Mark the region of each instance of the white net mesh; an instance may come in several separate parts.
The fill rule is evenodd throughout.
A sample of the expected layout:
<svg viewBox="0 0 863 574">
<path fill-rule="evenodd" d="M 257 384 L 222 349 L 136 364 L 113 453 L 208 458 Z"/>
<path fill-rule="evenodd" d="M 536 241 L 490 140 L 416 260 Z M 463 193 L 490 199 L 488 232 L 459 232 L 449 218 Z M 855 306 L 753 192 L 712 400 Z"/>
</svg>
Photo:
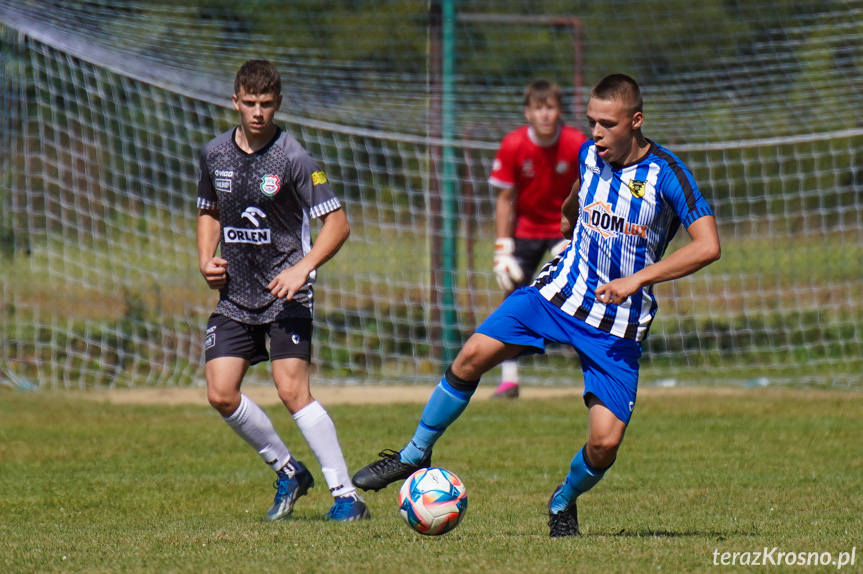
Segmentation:
<svg viewBox="0 0 863 574">
<path fill-rule="evenodd" d="M 723 245 L 723 260 L 690 277 L 658 287 L 661 309 L 646 343 L 641 377 L 644 384 L 694 381 L 812 383 L 861 388 L 863 295 L 863 108 L 856 104 L 863 89 L 863 2 L 574 2 L 458 1 L 453 37 L 441 38 L 435 2 L 333 2 L 325 13 L 313 2 L 200 3 L 0 1 L 0 384 L 24 387 L 194 384 L 201 380 L 201 330 L 215 301 L 198 274 L 194 240 L 196 160 L 201 145 L 236 121 L 229 101 L 235 69 L 248 57 L 269 57 L 285 74 L 286 100 L 278 120 L 323 163 L 353 223 L 351 240 L 319 273 L 315 360 L 318 380 L 359 382 L 424 381 L 442 371 L 452 350 L 447 332 L 464 339 L 501 299 L 491 273 L 494 192 L 485 181 L 501 135 L 521 124 L 520 93 L 529 81 L 544 76 L 563 85 L 571 123 L 578 125 L 589 86 L 611 70 L 631 73 L 646 87 L 646 135 L 668 146 L 688 163 L 717 214 Z M 527 383 L 580 383 L 576 360 L 570 350 L 555 348 L 546 356 L 524 360 L 522 378 Z M 454 53 L 453 139 L 441 140 L 441 80 L 434 62 L 446 49 Z M 450 183 L 457 192 L 452 220 L 442 191 Z M 442 165 L 442 145 L 452 145 L 454 164 Z M 607 40 L 609 10 L 620 33 Z M 445 293 L 448 278 L 454 280 L 451 308 Z M 454 229 L 455 253 L 445 251 Z"/>
</svg>

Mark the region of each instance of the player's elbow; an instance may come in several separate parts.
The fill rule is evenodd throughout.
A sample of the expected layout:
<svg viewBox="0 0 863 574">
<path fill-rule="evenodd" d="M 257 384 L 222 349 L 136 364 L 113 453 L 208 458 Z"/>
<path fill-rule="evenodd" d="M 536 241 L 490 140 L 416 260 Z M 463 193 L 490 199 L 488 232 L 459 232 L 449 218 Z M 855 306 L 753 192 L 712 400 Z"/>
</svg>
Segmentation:
<svg viewBox="0 0 863 574">
<path fill-rule="evenodd" d="M 349 221 L 345 217 L 342 227 L 341 231 L 342 239 L 342 244 L 349 238 L 351 231 L 350 225 Z"/>
<path fill-rule="evenodd" d="M 707 265 L 719 260 L 721 257 L 721 247 L 718 241 L 711 243 L 705 247 L 703 255 L 706 266 Z"/>
<path fill-rule="evenodd" d="M 722 247 L 720 246 L 718 241 L 714 241 L 707 250 L 706 255 L 709 263 L 713 263 L 715 261 L 719 261 L 719 258 L 722 257 Z"/>
<path fill-rule="evenodd" d="M 720 241 L 714 218 L 712 216 L 701 218 L 692 224 L 689 229 L 690 235 L 692 236 L 697 256 L 703 266 L 710 264 L 720 259 L 721 255 Z"/>
</svg>

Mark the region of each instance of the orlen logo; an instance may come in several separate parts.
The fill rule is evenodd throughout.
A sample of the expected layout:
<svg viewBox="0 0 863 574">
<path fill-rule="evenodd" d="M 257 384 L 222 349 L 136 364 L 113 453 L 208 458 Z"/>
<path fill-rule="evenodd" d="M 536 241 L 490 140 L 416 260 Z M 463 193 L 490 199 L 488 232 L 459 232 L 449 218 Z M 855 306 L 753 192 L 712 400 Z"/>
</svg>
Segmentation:
<svg viewBox="0 0 863 574">
<path fill-rule="evenodd" d="M 259 245 L 271 243 L 270 229 L 246 229 L 231 227 L 224 227 L 224 239 L 225 243 L 245 243 Z M 261 219 L 266 219 L 266 214 L 258 208 L 253 206 L 248 206 L 241 215 L 241 219 L 247 219 L 254 227 L 259 228 L 261 224 Z"/>
<path fill-rule="evenodd" d="M 250 223 L 256 227 L 260 227 L 260 222 L 259 218 L 266 218 L 266 214 L 258 208 L 253 206 L 248 206 L 241 215 L 241 219 L 247 219 Z"/>
<path fill-rule="evenodd" d="M 224 237 L 225 243 L 244 243 L 257 245 L 270 244 L 270 229 L 245 229 L 230 227 L 224 227 Z"/>
<path fill-rule="evenodd" d="M 611 209 L 611 204 L 600 201 L 597 201 L 584 208 L 582 215 L 582 225 L 597 232 L 606 238 L 616 237 L 620 235 L 624 235 L 639 236 L 643 238 L 647 238 L 647 226 L 627 222 L 624 218 L 615 215 Z"/>
</svg>

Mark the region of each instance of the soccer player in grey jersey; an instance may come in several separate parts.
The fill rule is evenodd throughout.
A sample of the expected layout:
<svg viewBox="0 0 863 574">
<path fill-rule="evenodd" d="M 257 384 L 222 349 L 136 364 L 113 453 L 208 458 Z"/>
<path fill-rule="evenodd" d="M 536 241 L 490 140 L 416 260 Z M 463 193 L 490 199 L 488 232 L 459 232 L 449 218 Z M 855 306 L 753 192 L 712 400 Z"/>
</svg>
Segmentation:
<svg viewBox="0 0 863 574">
<path fill-rule="evenodd" d="M 336 254 L 350 233 L 349 222 L 323 171 L 296 140 L 273 124 L 282 100 L 279 71 L 267 60 L 250 60 L 241 67 L 235 78 L 233 105 L 240 115 L 240 125 L 210 141 L 201 152 L 197 203 L 199 210 L 197 237 L 199 268 L 209 287 L 220 291 L 220 300 L 208 323 L 205 336 L 206 374 L 209 401 L 230 427 L 253 447 L 277 474 L 275 502 L 266 515 L 267 520 L 280 520 L 289 516 L 297 499 L 315 484 L 311 472 L 293 457 L 264 412 L 239 389 L 249 366 L 269 359 L 279 397 L 293 417 L 314 454 L 335 501 L 327 516 L 334 520 L 345 521 L 369 518 L 368 509 L 352 484 L 331 418 L 309 391 L 314 284 L 316 269 Z M 310 221 L 313 217 L 324 221 L 314 245 L 311 240 Z"/>
</svg>

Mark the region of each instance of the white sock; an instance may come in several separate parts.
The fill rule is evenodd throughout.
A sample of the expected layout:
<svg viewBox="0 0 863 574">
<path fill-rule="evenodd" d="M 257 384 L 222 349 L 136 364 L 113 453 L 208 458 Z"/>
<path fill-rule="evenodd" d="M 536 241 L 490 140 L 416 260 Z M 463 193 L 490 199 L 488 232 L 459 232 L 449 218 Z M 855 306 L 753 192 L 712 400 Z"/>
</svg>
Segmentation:
<svg viewBox="0 0 863 574">
<path fill-rule="evenodd" d="M 502 382 L 505 382 L 517 384 L 519 383 L 518 370 L 518 360 L 507 360 L 502 362 Z"/>
<path fill-rule="evenodd" d="M 293 415 L 299 429 L 308 443 L 321 467 L 322 473 L 333 496 L 343 496 L 353 494 L 356 490 L 350 479 L 345 461 L 339 444 L 335 427 L 330 417 L 320 403 L 314 401 Z"/>
<path fill-rule="evenodd" d="M 276 432 L 269 418 L 254 402 L 245 395 L 241 395 L 240 406 L 231 416 L 222 418 L 232 429 L 258 452 L 267 465 L 276 472 L 291 460 L 291 453 Z"/>
</svg>

